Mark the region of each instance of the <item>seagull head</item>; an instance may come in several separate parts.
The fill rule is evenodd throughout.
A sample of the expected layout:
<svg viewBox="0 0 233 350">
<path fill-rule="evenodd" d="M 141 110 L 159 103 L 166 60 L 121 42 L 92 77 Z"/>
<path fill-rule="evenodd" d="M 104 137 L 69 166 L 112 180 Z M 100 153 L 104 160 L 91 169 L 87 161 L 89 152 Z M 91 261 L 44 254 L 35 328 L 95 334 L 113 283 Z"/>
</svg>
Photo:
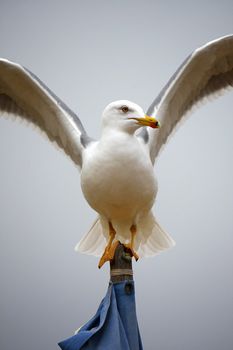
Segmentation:
<svg viewBox="0 0 233 350">
<path fill-rule="evenodd" d="M 111 128 L 118 129 L 122 130 L 132 134 L 139 128 L 143 126 L 148 126 L 154 128 L 159 128 L 160 124 L 158 120 L 153 117 L 147 116 L 139 105 L 136 104 L 127 100 L 120 100 L 111 103 L 104 109 L 102 117 L 102 124 L 103 128 Z"/>
</svg>

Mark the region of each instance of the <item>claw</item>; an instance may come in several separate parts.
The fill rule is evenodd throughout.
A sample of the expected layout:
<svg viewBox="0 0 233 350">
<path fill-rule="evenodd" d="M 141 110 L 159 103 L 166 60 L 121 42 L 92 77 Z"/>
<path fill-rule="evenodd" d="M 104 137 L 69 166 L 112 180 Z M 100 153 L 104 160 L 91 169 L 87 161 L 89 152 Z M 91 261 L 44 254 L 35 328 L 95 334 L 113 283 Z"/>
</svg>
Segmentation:
<svg viewBox="0 0 233 350">
<path fill-rule="evenodd" d="M 111 222 L 109 220 L 109 241 L 101 258 L 99 262 L 98 267 L 101 268 L 107 261 L 111 261 L 114 259 L 115 251 L 120 242 L 116 241 L 113 243 L 116 233 L 115 229 L 113 227 Z M 131 239 L 130 243 L 124 244 L 124 246 L 129 252 L 130 254 L 131 255 L 127 257 L 127 253 L 125 254 L 125 258 L 131 259 L 129 258 L 134 257 L 136 261 L 140 258 L 139 257 L 137 253 L 135 252 L 133 248 L 134 244 L 134 239 L 137 231 L 136 227 L 137 226 L 133 224 L 130 228 L 131 234 Z"/>
<path fill-rule="evenodd" d="M 140 258 L 139 257 L 138 255 L 134 250 L 131 244 L 132 243 L 127 243 L 129 244 L 124 244 L 124 246 L 128 251 L 129 249 L 129 251 L 131 255 L 131 257 L 134 257 L 136 261 Z"/>
<path fill-rule="evenodd" d="M 114 242 L 109 248 L 108 245 L 105 249 L 104 253 L 101 258 L 99 262 L 98 267 L 99 269 L 103 266 L 105 262 L 110 261 L 112 261 L 114 257 L 115 253 L 115 251 L 117 247 L 120 242 L 118 241 Z"/>
</svg>

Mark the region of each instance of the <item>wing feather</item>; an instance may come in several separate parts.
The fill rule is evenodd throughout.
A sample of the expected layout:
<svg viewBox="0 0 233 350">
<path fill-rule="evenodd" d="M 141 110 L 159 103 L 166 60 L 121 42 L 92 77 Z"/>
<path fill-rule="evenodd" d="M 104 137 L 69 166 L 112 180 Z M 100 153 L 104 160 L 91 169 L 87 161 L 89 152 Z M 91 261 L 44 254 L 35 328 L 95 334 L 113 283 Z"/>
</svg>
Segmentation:
<svg viewBox="0 0 233 350">
<path fill-rule="evenodd" d="M 33 124 L 43 131 L 51 141 L 56 143 L 75 163 L 81 167 L 82 163 L 82 150 L 87 147 L 92 140 L 87 134 L 78 116 L 65 105 L 43 82 L 27 69 L 17 64 L 4 59 L 0 59 L 0 114 L 14 115 L 23 119 Z"/>
<path fill-rule="evenodd" d="M 210 97 L 216 97 L 222 94 L 228 89 L 233 87 L 233 35 L 229 35 L 208 43 L 196 50 L 190 55 L 186 59 L 178 69 L 149 108 L 147 114 L 155 116 L 161 121 L 161 128 L 156 132 L 147 127 L 149 138 L 148 143 L 153 164 L 160 151 L 184 117 L 197 105 Z"/>
</svg>

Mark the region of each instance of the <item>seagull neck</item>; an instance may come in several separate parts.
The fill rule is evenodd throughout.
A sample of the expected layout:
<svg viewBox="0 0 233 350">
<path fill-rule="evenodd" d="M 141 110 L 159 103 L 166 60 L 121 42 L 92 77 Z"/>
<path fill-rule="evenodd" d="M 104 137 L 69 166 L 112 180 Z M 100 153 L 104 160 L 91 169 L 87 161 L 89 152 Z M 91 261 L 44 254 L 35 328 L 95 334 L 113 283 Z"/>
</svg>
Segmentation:
<svg viewBox="0 0 233 350">
<path fill-rule="evenodd" d="M 127 131 L 120 128 L 104 127 L 103 130 L 102 128 L 101 139 L 108 139 L 115 138 L 117 135 L 126 138 L 130 138 L 134 136 L 134 133 L 130 133 L 127 129 Z"/>
</svg>

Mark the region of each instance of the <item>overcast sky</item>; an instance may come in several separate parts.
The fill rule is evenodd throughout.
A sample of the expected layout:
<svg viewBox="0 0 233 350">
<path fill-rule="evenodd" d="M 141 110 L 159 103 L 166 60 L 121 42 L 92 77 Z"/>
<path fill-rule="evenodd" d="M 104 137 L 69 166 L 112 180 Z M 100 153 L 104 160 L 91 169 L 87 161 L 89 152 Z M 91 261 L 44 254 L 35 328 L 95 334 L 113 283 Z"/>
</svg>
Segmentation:
<svg viewBox="0 0 233 350">
<path fill-rule="evenodd" d="M 229 0 L 215 1 L 108 1 L 52 1 L 0 0 L 0 56 L 25 65 L 78 114 L 89 135 L 99 138 L 101 112 L 109 102 L 119 99 L 130 99 L 146 109 L 185 57 L 193 50 L 211 40 L 233 32 L 233 2 Z M 154 258 L 142 260 L 134 264 L 138 318 L 145 350 L 173 350 L 190 349 L 232 350 L 233 344 L 233 278 L 233 256 L 232 252 L 233 234 L 233 91 L 196 110 L 174 136 L 162 153 L 155 169 L 159 184 L 159 190 L 155 211 L 158 221 L 177 242 L 175 248 Z M 94 314 L 107 289 L 109 272 L 107 264 L 99 272 L 96 258 L 75 253 L 74 246 L 89 229 L 97 214 L 86 204 L 80 189 L 78 170 L 68 158 L 39 134 L 23 124 L 0 118 L 0 274 L 1 278 L 0 317 L 0 350 L 58 349 L 57 342 L 71 335 Z"/>
</svg>

